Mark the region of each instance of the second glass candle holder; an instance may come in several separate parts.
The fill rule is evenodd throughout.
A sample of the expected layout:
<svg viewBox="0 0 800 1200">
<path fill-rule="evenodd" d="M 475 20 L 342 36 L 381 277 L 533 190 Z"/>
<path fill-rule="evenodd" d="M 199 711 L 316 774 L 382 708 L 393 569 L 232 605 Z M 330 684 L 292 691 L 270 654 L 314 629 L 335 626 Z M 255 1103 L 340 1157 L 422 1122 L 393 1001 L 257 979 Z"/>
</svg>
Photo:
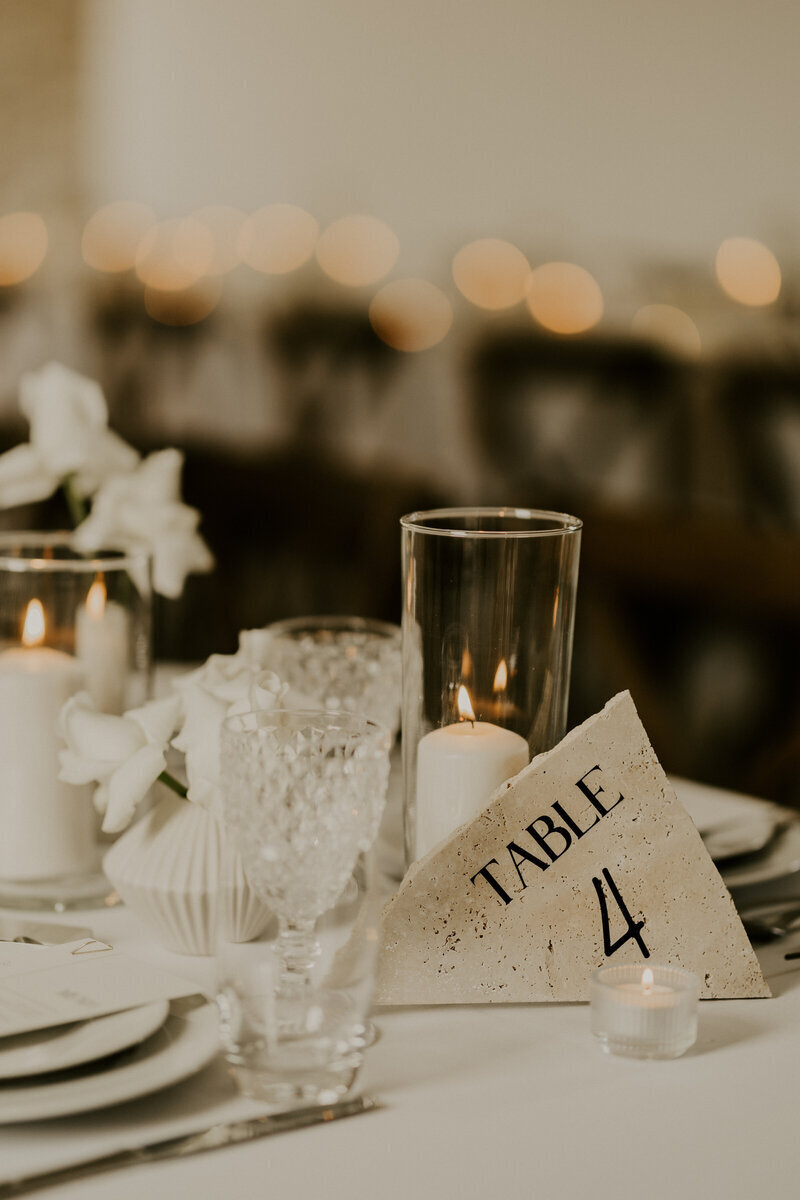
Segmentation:
<svg viewBox="0 0 800 1200">
<path fill-rule="evenodd" d="M 565 514 L 517 508 L 451 508 L 412 513 L 402 518 L 403 598 L 403 701 L 402 708 L 405 846 L 407 863 L 414 862 L 483 810 L 495 789 L 529 763 L 531 756 L 552 747 L 565 734 L 582 521 Z"/>
</svg>

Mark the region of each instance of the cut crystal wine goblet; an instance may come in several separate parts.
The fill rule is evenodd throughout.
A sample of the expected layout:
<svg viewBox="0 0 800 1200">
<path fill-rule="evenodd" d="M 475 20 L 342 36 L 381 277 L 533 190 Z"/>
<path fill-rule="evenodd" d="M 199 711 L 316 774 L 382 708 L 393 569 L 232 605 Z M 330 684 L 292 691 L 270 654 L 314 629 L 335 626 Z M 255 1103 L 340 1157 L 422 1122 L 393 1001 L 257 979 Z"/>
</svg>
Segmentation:
<svg viewBox="0 0 800 1200">
<path fill-rule="evenodd" d="M 319 948 L 314 928 L 319 918 L 336 904 L 350 880 L 360 854 L 371 847 L 376 837 L 385 802 L 389 768 L 390 735 L 381 725 L 352 713 L 309 710 L 271 710 L 228 717 L 222 731 L 221 756 L 225 798 L 225 820 L 241 853 L 250 885 L 278 917 L 279 998 L 300 1000 L 309 987 Z"/>
</svg>

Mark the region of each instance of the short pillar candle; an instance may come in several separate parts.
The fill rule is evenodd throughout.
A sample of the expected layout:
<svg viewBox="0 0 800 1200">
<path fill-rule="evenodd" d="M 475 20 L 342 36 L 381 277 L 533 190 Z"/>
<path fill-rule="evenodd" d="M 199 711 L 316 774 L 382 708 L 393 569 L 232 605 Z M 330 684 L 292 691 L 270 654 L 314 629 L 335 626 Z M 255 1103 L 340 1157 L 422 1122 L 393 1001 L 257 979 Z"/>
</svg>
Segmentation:
<svg viewBox="0 0 800 1200">
<path fill-rule="evenodd" d="M 526 766 L 530 758 L 528 743 L 519 734 L 489 722 L 476 721 L 466 689 L 462 685 L 459 698 L 459 711 L 468 714 L 456 722 L 430 732 L 421 739 L 418 749 L 415 857 L 420 858 L 462 824 L 472 820 L 488 805 L 491 795 L 499 786 Z"/>
</svg>

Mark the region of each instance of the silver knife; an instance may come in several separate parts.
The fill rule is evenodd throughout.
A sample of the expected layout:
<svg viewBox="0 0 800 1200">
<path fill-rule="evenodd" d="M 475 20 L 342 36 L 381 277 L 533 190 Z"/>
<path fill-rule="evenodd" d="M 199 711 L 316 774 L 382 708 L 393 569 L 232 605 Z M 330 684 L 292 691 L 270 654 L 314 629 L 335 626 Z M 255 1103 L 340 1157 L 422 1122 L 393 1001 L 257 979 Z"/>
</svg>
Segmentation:
<svg viewBox="0 0 800 1200">
<path fill-rule="evenodd" d="M 53 1186 L 80 1178 L 131 1165 L 155 1162 L 170 1158 L 181 1157 L 254 1140 L 261 1137 L 323 1123 L 379 1109 L 380 1105 L 373 1098 L 362 1096 L 344 1100 L 325 1106 L 314 1106 L 237 1122 L 215 1125 L 206 1130 L 154 1142 L 141 1147 L 130 1148 L 62 1168 L 28 1175 L 0 1183 L 0 1200 L 23 1195 L 47 1186 Z"/>
<path fill-rule="evenodd" d="M 0 918 L 0 941 L 17 941 L 48 945 L 58 945 L 93 937 L 92 930 L 87 927 L 58 924 L 54 922 L 46 922 L 34 920 L 20 920 L 15 917 L 4 916 Z"/>
</svg>

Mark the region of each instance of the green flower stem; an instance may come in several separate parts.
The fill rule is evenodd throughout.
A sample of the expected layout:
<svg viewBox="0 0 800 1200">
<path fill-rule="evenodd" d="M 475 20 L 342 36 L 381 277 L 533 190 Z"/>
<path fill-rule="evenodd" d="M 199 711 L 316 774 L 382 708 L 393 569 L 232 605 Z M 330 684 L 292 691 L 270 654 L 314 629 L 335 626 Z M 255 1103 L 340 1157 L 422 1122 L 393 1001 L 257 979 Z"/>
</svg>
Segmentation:
<svg viewBox="0 0 800 1200">
<path fill-rule="evenodd" d="M 164 784 L 179 796 L 185 799 L 188 795 L 187 787 L 179 781 L 167 771 L 163 771 L 158 777 L 158 780 Z"/>
<path fill-rule="evenodd" d="M 63 480 L 62 487 L 69 511 L 73 527 L 76 528 L 84 521 L 88 514 L 88 508 L 85 499 L 79 495 L 75 488 L 72 475 L 68 475 Z"/>
</svg>

